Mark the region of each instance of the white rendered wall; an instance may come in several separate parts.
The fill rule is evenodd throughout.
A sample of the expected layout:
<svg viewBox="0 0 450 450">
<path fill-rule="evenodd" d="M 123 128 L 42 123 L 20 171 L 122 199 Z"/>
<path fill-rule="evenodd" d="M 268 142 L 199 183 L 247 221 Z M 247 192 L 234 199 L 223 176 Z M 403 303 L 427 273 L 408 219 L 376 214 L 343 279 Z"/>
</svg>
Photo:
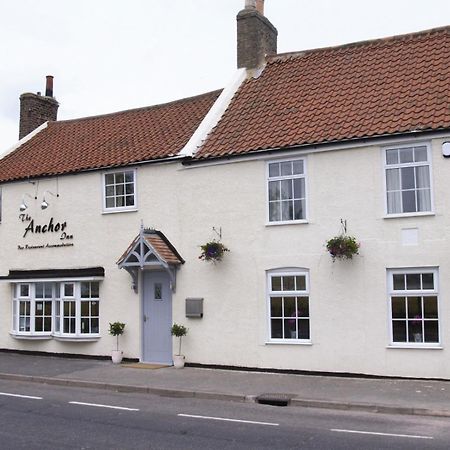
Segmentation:
<svg viewBox="0 0 450 450">
<path fill-rule="evenodd" d="M 305 224 L 266 226 L 266 161 L 260 160 L 187 168 L 178 163 L 139 166 L 137 173 L 139 211 L 102 215 L 101 172 L 59 177 L 59 199 L 49 197 L 50 207 L 42 212 L 39 207 L 41 194 L 47 189 L 55 190 L 55 178 L 39 182 L 39 201 L 28 201 L 33 218 L 42 224 L 52 216 L 59 221 L 67 221 L 69 231 L 74 234 L 74 247 L 19 251 L 16 246 L 23 242 L 23 226 L 18 219 L 18 207 L 25 192 L 34 194 L 35 186 L 28 183 L 14 183 L 3 186 L 3 220 L 0 226 L 1 255 L 0 274 L 5 276 L 10 269 L 37 269 L 103 266 L 107 275 L 101 285 L 101 339 L 92 343 L 18 340 L 8 335 L 11 328 L 11 294 L 9 283 L 0 282 L 0 348 L 107 355 L 114 346 L 114 338 L 107 334 L 108 322 L 119 320 L 128 323 L 120 344 L 126 356 L 140 358 L 140 298 L 131 289 L 131 279 L 125 271 L 118 269 L 115 263 L 139 230 L 141 220 L 164 233 L 186 261 L 178 272 L 176 293 L 173 298 L 174 321 L 188 325 L 189 334 L 183 341 L 183 350 L 189 362 L 208 364 L 406 376 L 450 378 L 448 347 L 450 340 L 450 283 L 448 275 L 450 268 L 450 227 L 448 179 L 450 161 L 441 157 L 441 139 L 435 139 L 432 146 L 435 215 L 385 219 L 382 152 L 378 146 L 309 154 L 307 158 L 309 222 Z M 439 267 L 441 349 L 409 349 L 389 348 L 389 316 L 385 268 L 420 267 Z M 310 271 L 311 345 L 287 344 L 268 344 L 266 270 L 285 267 L 302 267 Z M 325 249 L 325 241 L 340 232 L 340 218 L 347 220 L 349 234 L 355 235 L 361 243 L 360 255 L 349 261 L 332 262 Z M 212 264 L 199 260 L 200 245 L 216 237 L 211 228 L 222 229 L 223 243 L 231 250 L 220 264 Z M 183 315 L 186 297 L 204 297 L 204 318 L 188 319 Z M 402 245 L 402 231 L 417 228 L 418 245 Z M 25 241 L 37 244 L 43 240 L 35 236 Z"/>
</svg>

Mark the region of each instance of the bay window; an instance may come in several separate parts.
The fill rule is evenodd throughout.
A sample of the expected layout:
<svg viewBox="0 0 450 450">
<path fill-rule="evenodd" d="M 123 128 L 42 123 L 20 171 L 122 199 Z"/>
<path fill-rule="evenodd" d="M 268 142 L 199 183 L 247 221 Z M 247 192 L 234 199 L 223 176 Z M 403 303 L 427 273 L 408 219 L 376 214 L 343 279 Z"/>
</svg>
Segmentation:
<svg viewBox="0 0 450 450">
<path fill-rule="evenodd" d="M 64 338 L 86 338 L 99 336 L 99 281 L 71 281 L 69 282 L 41 282 L 19 283 L 13 285 L 14 294 L 13 299 L 13 315 L 12 334 L 18 337 L 43 338 L 49 338 L 53 336 Z"/>
</svg>

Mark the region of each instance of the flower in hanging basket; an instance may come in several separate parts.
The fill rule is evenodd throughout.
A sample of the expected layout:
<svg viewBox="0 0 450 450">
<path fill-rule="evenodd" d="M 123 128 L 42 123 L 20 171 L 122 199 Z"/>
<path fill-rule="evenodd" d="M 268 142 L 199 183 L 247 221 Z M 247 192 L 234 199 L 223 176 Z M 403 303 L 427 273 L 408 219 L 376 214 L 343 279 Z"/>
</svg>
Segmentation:
<svg viewBox="0 0 450 450">
<path fill-rule="evenodd" d="M 326 246 L 327 249 L 334 261 L 336 258 L 341 259 L 351 259 L 354 255 L 359 254 L 359 250 L 360 244 L 357 242 L 355 237 L 346 235 L 340 235 L 332 238 L 327 241 Z"/>
<path fill-rule="evenodd" d="M 229 251 L 229 249 L 225 247 L 225 245 L 220 242 L 214 240 L 200 246 L 202 251 L 201 256 L 200 254 L 199 259 L 207 261 L 219 261 L 223 258 L 224 253 Z"/>
</svg>

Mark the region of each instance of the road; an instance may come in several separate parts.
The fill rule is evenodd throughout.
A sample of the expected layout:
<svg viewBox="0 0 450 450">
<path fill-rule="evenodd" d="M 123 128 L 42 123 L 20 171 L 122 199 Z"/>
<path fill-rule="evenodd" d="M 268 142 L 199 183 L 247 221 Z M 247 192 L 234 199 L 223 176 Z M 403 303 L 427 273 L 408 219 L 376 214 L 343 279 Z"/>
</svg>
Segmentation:
<svg viewBox="0 0 450 450">
<path fill-rule="evenodd" d="M 443 418 L 376 414 L 289 407 L 278 407 L 246 403 L 225 402 L 187 398 L 172 398 L 132 393 L 117 393 L 101 390 L 51 386 L 0 380 L 0 449 L 10 450 L 19 449 L 33 450 L 72 449 L 246 449 L 406 449 L 448 449 L 450 444 L 450 419 Z"/>
</svg>

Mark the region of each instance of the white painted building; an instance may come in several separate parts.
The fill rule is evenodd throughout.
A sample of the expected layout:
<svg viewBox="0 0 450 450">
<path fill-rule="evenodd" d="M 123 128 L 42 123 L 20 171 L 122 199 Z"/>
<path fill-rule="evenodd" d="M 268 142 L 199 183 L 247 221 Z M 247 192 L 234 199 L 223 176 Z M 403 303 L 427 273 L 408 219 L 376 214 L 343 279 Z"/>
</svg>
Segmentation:
<svg viewBox="0 0 450 450">
<path fill-rule="evenodd" d="M 190 328 L 182 347 L 188 363 L 210 365 L 450 379 L 450 258 L 449 173 L 450 112 L 447 92 L 449 83 L 450 27 L 411 35 L 256 60 L 256 68 L 246 64 L 226 90 L 163 105 L 73 121 L 49 122 L 0 160 L 2 205 L 0 231 L 2 255 L 0 262 L 0 348 L 45 352 L 105 356 L 114 348 L 114 338 L 108 335 L 108 322 L 126 322 L 126 331 L 120 341 L 125 357 L 171 364 L 173 351 L 169 328 L 175 321 Z M 238 16 L 238 43 L 249 39 L 245 28 L 262 27 L 270 41 L 272 26 L 262 14 L 261 2 L 250 2 Z M 359 254 L 348 260 L 332 260 L 325 243 L 343 232 L 360 242 Z M 199 259 L 203 243 L 220 240 L 229 250 L 216 264 Z M 268 53 L 265 41 L 246 51 Z"/>
</svg>

